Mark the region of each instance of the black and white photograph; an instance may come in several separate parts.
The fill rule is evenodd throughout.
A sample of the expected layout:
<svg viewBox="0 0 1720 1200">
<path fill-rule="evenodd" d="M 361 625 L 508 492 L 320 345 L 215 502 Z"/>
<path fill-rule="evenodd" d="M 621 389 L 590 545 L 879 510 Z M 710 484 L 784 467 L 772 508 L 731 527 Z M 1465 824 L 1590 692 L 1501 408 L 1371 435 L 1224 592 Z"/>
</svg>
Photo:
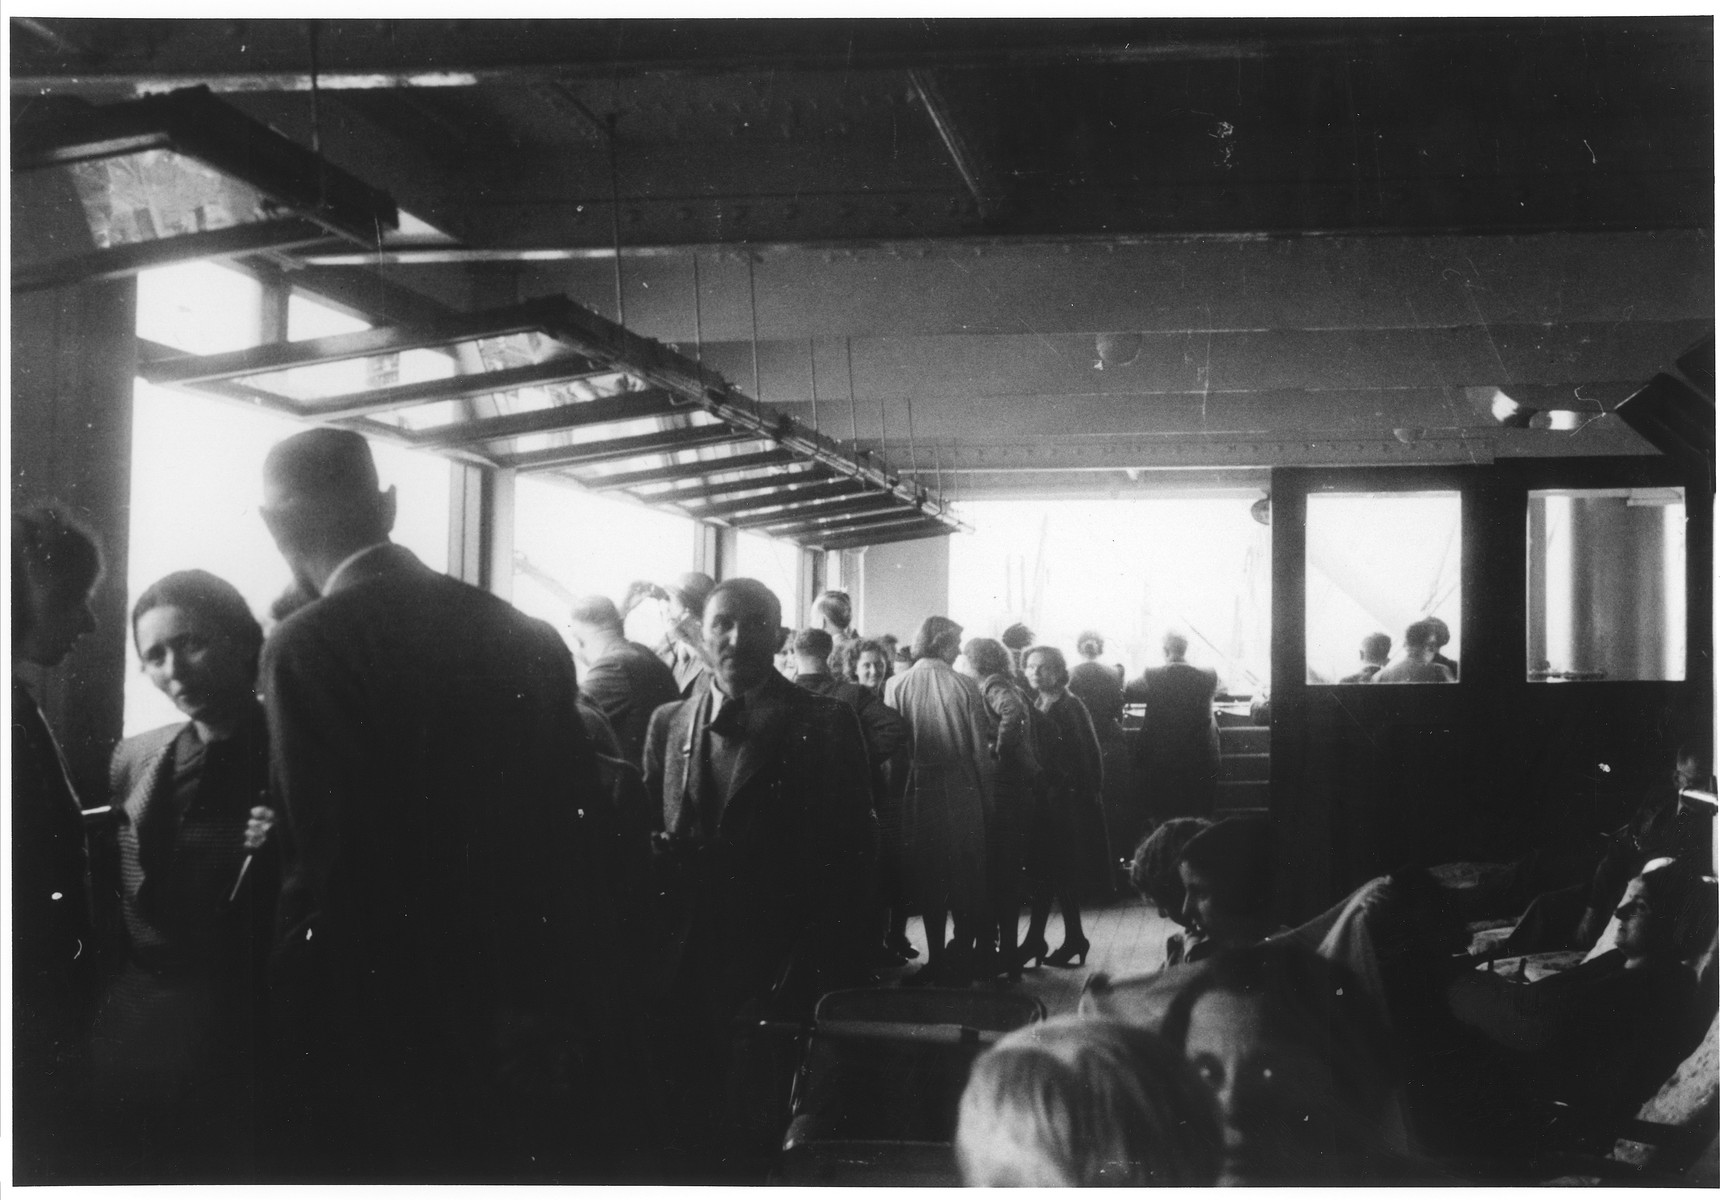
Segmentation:
<svg viewBox="0 0 1720 1200">
<path fill-rule="evenodd" d="M 11 653 L 0 1179 L 11 1186 L 1720 1187 L 1720 866 L 1714 838 L 1715 147 L 1714 14 L 1691 4 L 1571 15 L 1267 15 L 1264 11 L 674 9 L 446 8 L 7 17 Z"/>
</svg>

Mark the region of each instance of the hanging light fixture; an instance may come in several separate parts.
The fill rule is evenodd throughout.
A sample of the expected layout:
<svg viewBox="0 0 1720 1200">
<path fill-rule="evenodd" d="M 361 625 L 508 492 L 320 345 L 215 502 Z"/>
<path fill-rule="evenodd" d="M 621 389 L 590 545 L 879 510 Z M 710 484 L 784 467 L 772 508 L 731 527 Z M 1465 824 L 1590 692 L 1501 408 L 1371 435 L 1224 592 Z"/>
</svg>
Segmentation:
<svg viewBox="0 0 1720 1200">
<path fill-rule="evenodd" d="M 168 263 L 308 245 L 336 236 L 370 246 L 400 224 L 394 200 L 218 99 L 205 87 L 194 87 L 114 105 L 51 108 L 14 126 L 12 148 L 14 227 L 29 234 L 14 240 L 13 291 L 25 291 L 129 274 Z"/>
</svg>

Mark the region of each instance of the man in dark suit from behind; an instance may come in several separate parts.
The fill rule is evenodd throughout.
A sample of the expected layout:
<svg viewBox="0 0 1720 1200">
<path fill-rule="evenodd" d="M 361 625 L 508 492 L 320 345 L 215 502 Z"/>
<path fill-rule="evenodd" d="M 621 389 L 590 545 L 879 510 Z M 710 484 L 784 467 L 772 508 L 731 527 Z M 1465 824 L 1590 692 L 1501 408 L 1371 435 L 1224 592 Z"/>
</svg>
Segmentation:
<svg viewBox="0 0 1720 1200">
<path fill-rule="evenodd" d="M 1361 663 L 1358 671 L 1340 679 L 1339 683 L 1350 684 L 1371 682 L 1374 676 L 1389 663 L 1392 644 L 1390 636 L 1382 632 L 1376 632 L 1365 636 L 1361 641 L 1359 651 Z"/>
<path fill-rule="evenodd" d="M 1127 701 L 1145 704 L 1142 725 L 1137 735 L 1136 752 L 1141 771 L 1141 803 L 1154 824 L 1176 817 L 1211 817 L 1216 803 L 1218 763 L 1218 736 L 1211 706 L 1219 683 L 1212 668 L 1198 668 L 1186 662 L 1187 638 L 1174 632 L 1164 635 L 1165 666 L 1148 669 L 1124 688 Z"/>
<path fill-rule="evenodd" d="M 685 1140 L 682 1168 L 709 1173 L 755 1161 L 783 1131 L 755 1117 L 746 1097 L 766 1093 L 779 1080 L 758 1084 L 760 1055 L 739 1053 L 730 1061 L 735 1018 L 743 1012 L 805 1017 L 820 991 L 861 981 L 877 932 L 869 927 L 867 900 L 875 851 L 865 742 L 852 707 L 793 685 L 773 668 L 784 635 L 778 598 L 757 580 L 731 579 L 718 583 L 705 604 L 702 634 L 711 672 L 689 698 L 660 708 L 652 716 L 645 749 L 646 789 L 662 814 L 666 858 L 676 866 L 681 918 L 661 1035 L 683 1109 L 668 1121 Z"/>
<path fill-rule="evenodd" d="M 602 1041 L 610 1007 L 585 964 L 609 953 L 615 916 L 602 872 L 613 848 L 600 844 L 603 817 L 593 755 L 579 724 L 572 657 L 556 631 L 489 594 L 432 571 L 389 538 L 396 508 L 393 488 L 381 493 L 368 445 L 348 430 L 312 429 L 277 444 L 266 459 L 264 519 L 301 588 L 316 598 L 278 625 L 266 645 L 261 673 L 271 739 L 271 789 L 282 815 L 284 869 L 274 975 L 284 1070 L 278 1170 L 287 1177 L 323 1181 L 540 1181 L 602 1177 L 608 1168 L 592 1148 L 614 1144 Z"/>
<path fill-rule="evenodd" d="M 904 750 L 911 740 L 911 731 L 905 719 L 866 687 L 835 678 L 829 664 L 834 652 L 834 637 L 824 628 L 811 628 L 794 633 L 792 647 L 796 662 L 795 684 L 817 694 L 832 697 L 852 707 L 860 721 L 867 749 L 874 814 L 887 804 L 887 765 L 898 751 Z M 903 966 L 908 958 L 882 944 L 875 951 L 880 966 Z M 877 908 L 874 923 L 882 935 L 887 931 L 888 917 L 884 903 L 884 889 L 880 886 L 873 899 Z"/>
<path fill-rule="evenodd" d="M 625 760 L 638 766 L 651 714 L 658 706 L 682 698 L 673 672 L 648 647 L 626 640 L 621 614 L 614 603 L 603 595 L 589 595 L 574 601 L 570 616 L 575 656 L 580 666 L 580 691 L 602 711 L 618 738 Z"/>
<path fill-rule="evenodd" d="M 792 647 L 796 662 L 795 684 L 811 692 L 836 699 L 852 708 L 859 719 L 873 771 L 874 799 L 882 794 L 884 765 L 896 751 L 908 742 L 910 734 L 906 721 L 864 686 L 836 678 L 830 669 L 829 659 L 834 648 L 834 639 L 825 629 L 811 628 L 794 633 Z"/>
</svg>

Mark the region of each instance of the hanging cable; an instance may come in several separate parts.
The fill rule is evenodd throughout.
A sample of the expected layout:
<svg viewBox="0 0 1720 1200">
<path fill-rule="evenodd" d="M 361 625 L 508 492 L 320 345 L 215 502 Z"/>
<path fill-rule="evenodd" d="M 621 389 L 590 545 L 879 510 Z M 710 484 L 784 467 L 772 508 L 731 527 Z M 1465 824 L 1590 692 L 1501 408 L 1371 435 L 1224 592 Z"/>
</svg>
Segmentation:
<svg viewBox="0 0 1720 1200">
<path fill-rule="evenodd" d="M 818 410 L 818 397 L 816 371 L 816 340 L 809 337 L 809 366 L 811 397 L 811 410 L 814 441 L 817 441 L 819 431 Z"/>
<path fill-rule="evenodd" d="M 701 369 L 701 385 L 703 385 L 702 360 L 702 317 L 700 291 L 700 279 L 699 258 L 696 252 L 692 257 L 694 314 L 695 324 L 695 358 Z"/>
<path fill-rule="evenodd" d="M 616 136 L 618 117 L 614 111 L 607 116 L 605 125 L 611 180 L 611 220 L 614 257 L 614 282 L 618 325 L 626 327 L 625 305 L 623 287 L 619 209 L 618 153 Z"/>
<path fill-rule="evenodd" d="M 851 453 L 858 469 L 860 460 L 857 431 L 857 403 L 854 385 L 851 338 L 845 338 L 845 351 L 850 407 L 851 429 Z"/>
<path fill-rule="evenodd" d="M 311 151 L 320 157 L 321 153 L 319 95 L 318 32 L 318 23 L 314 18 L 306 21 L 309 52 L 309 84 L 311 131 Z"/>
<path fill-rule="evenodd" d="M 751 345 L 753 378 L 753 396 L 755 407 L 755 415 L 762 416 L 762 389 L 760 379 L 760 373 L 758 343 L 758 325 L 754 263 L 752 254 L 748 250 L 747 255 L 750 312 L 752 339 Z"/>
<path fill-rule="evenodd" d="M 910 464 L 914 479 L 914 487 L 917 495 L 922 491 L 918 473 L 913 423 L 913 414 L 912 399 L 911 394 L 907 397 L 907 414 L 910 457 Z"/>
<path fill-rule="evenodd" d="M 309 59 L 309 87 L 311 131 L 311 149 L 317 160 L 317 181 L 318 187 L 317 206 L 319 213 L 327 209 L 327 165 L 322 155 L 320 104 L 319 26 L 315 18 L 306 21 Z"/>
<path fill-rule="evenodd" d="M 888 461 L 885 456 L 886 436 L 886 408 L 884 396 L 880 395 L 879 400 L 880 420 L 879 461 L 884 465 L 879 469 L 883 471 L 887 481 L 889 476 L 888 467 Z"/>
</svg>

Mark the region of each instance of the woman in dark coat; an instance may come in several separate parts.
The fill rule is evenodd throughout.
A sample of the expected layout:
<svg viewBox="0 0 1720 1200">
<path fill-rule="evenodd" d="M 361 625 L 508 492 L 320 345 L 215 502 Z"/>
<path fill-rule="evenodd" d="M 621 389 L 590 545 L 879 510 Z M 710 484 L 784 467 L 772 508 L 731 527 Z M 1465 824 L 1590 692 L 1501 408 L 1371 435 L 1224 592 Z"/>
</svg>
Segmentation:
<svg viewBox="0 0 1720 1200">
<path fill-rule="evenodd" d="M 1008 650 L 993 638 L 975 638 L 966 643 L 958 668 L 978 680 L 994 731 L 991 752 L 995 762 L 993 815 L 986 828 L 989 901 L 995 925 L 996 965 L 1014 981 L 1022 974 L 1018 938 L 1025 842 L 1034 815 L 1034 790 L 1041 772 L 1031 729 L 1036 718 L 1031 699 L 1015 685 Z M 990 933 L 985 933 L 981 943 L 989 942 Z"/>
<path fill-rule="evenodd" d="M 1106 647 L 1103 636 L 1089 629 L 1078 634 L 1076 648 L 1081 661 L 1071 669 L 1068 688 L 1088 709 L 1101 745 L 1104 771 L 1103 809 L 1109 844 L 1121 852 L 1138 844 L 1148 831 L 1144 811 L 1136 801 L 1130 771 L 1130 753 L 1122 726 L 1124 699 L 1122 666 L 1098 662 Z M 1108 900 L 1115 895 L 1114 868 L 1122 864 L 1109 863 L 1098 893 Z"/>
<path fill-rule="evenodd" d="M 94 927 L 82 809 L 54 736 L 29 686 L 15 673 L 12 688 L 12 890 L 14 1175 L 17 1183 L 69 1183 L 88 1178 L 88 1157 L 80 1118 L 87 1103 L 86 1030 L 93 985 Z M 89 601 L 103 570 L 96 539 L 59 508 L 49 506 L 12 513 L 12 652 L 14 670 L 57 667 L 81 636 L 95 628 Z"/>
<path fill-rule="evenodd" d="M 1067 690 L 1068 672 L 1063 654 L 1054 647 L 1038 646 L 1026 652 L 1024 669 L 1036 692 L 1035 707 L 1044 719 L 1038 724 L 1046 730 L 1038 754 L 1046 776 L 1034 830 L 1029 842 L 1032 903 L 1030 926 L 1020 954 L 1024 964 L 1034 960 L 1063 968 L 1079 961 L 1084 964 L 1089 945 L 1082 928 L 1079 897 L 1090 866 L 1083 848 L 1096 838 L 1102 847 L 1104 842 L 1100 797 L 1103 775 L 1101 750 L 1090 716 L 1081 701 Z M 1054 897 L 1062 911 L 1066 940 L 1057 951 L 1049 953 L 1044 934 Z M 1101 849 L 1102 861 L 1109 866 L 1109 848 Z"/>
<path fill-rule="evenodd" d="M 143 672 L 190 719 L 125 740 L 115 751 L 111 773 L 119 842 L 119 879 L 104 881 L 117 895 L 127 943 L 123 963 L 105 992 L 92 1037 L 92 1055 L 107 1128 L 128 1179 L 139 1182 L 237 1180 L 251 1174 L 262 974 L 279 882 L 278 867 L 264 842 L 273 814 L 266 804 L 268 734 L 255 690 L 263 632 L 236 588 L 209 573 L 195 570 L 170 574 L 142 593 L 132 615 L 133 635 Z"/>
</svg>

